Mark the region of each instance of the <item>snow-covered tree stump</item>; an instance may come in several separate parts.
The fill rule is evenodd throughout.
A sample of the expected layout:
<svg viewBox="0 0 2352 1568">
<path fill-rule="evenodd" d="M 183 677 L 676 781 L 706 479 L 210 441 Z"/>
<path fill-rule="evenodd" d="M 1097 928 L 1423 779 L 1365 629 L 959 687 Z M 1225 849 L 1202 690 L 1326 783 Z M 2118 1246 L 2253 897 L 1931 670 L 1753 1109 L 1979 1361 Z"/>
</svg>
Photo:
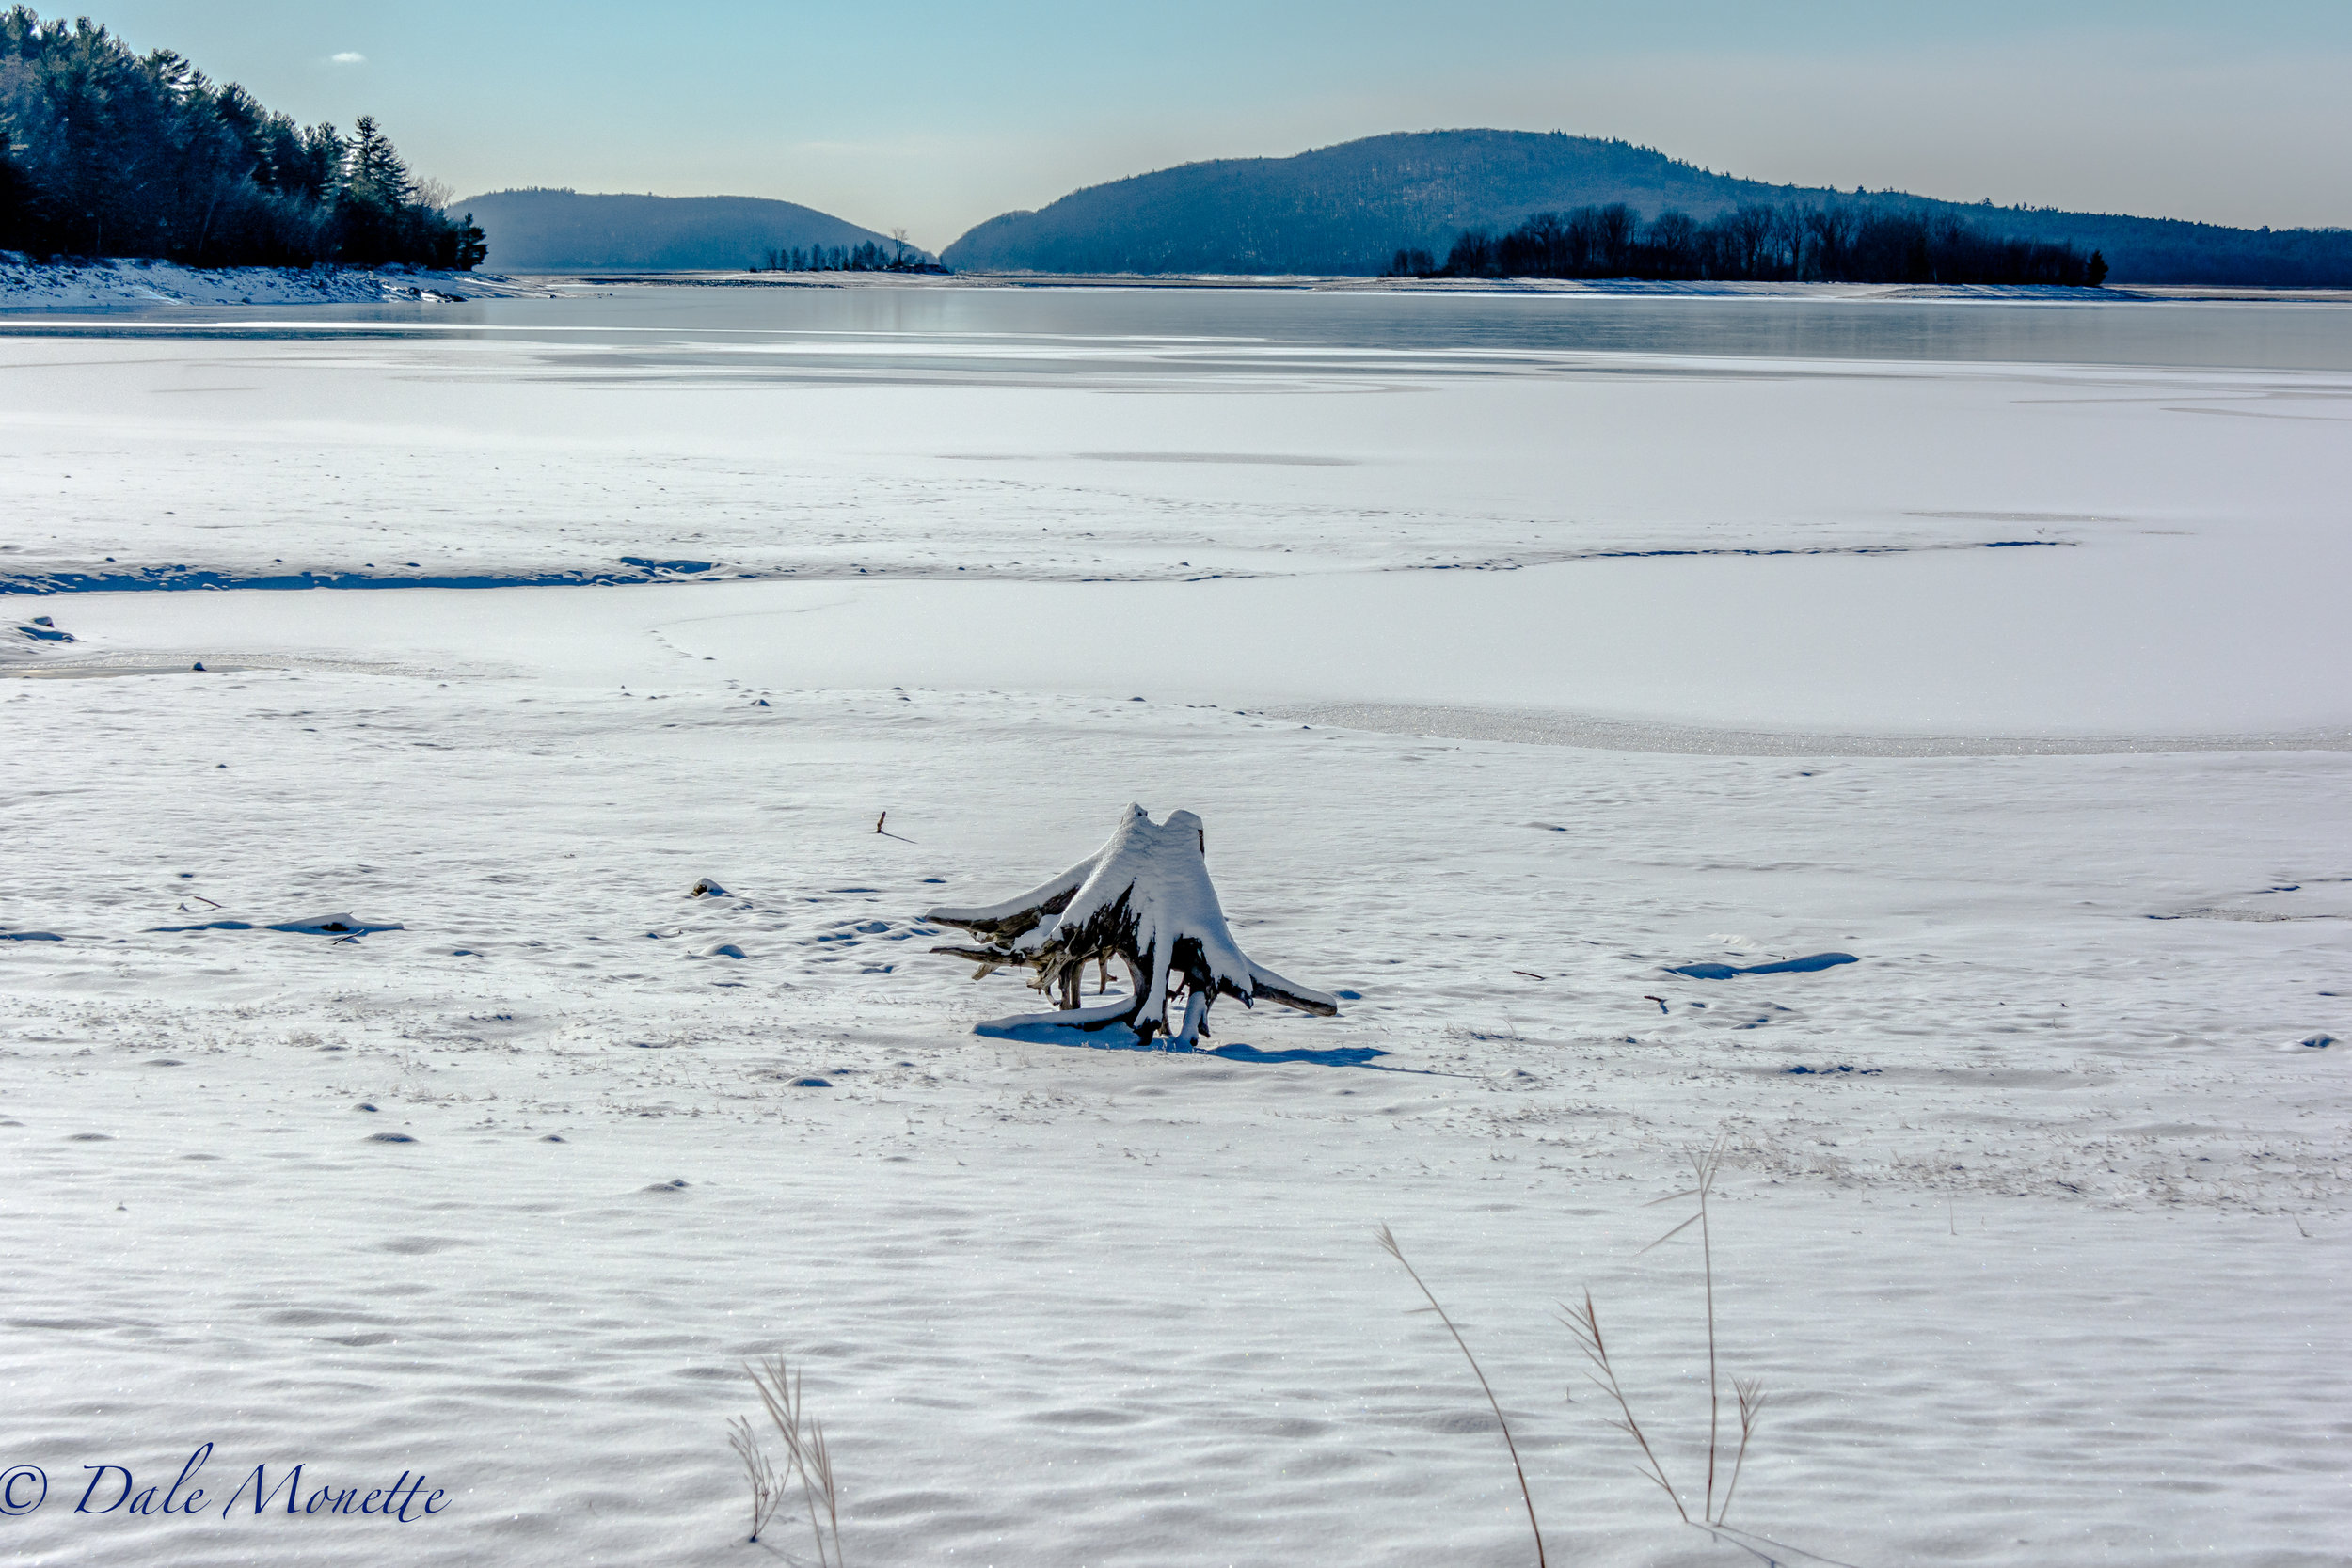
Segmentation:
<svg viewBox="0 0 2352 1568">
<path fill-rule="evenodd" d="M 925 919 L 972 931 L 980 944 L 935 947 L 930 951 L 975 960 L 977 979 L 999 968 L 1026 967 L 1034 989 L 1059 999 L 1062 1009 L 999 1021 L 1008 1027 L 1045 1024 L 1097 1030 L 1124 1024 L 1146 1043 L 1155 1032 L 1168 1034 L 1172 1047 L 1187 1049 L 1207 1034 L 1206 1012 L 1220 993 L 1250 1006 L 1262 998 L 1325 1017 L 1338 1013 L 1335 998 L 1294 983 L 1253 962 L 1234 942 L 1205 866 L 1203 824 L 1195 815 L 1180 809 L 1156 825 L 1137 804 L 1130 807 L 1104 847 L 1054 879 L 1017 897 L 985 908 L 934 908 Z M 1129 995 L 1093 1006 L 1080 1006 L 1080 983 L 1091 964 L 1106 989 L 1112 958 L 1125 965 L 1131 985 Z"/>
</svg>

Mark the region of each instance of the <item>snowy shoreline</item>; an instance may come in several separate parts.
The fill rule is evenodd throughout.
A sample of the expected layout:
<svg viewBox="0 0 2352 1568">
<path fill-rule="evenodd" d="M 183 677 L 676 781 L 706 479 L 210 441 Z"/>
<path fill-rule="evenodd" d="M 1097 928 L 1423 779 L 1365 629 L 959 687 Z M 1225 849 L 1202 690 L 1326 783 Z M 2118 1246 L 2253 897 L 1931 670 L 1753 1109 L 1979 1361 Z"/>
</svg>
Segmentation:
<svg viewBox="0 0 2352 1568">
<path fill-rule="evenodd" d="M 35 264 L 0 251 L 0 313 L 47 309 L 432 303 L 504 298 L 559 297 L 602 287 L 781 290 L 1099 290 L 1458 296 L 1554 296 L 1602 299 L 2078 305 L 2170 303 L 2352 304 L 2352 290 L 2190 285 L 2111 285 L 2099 289 L 2036 285 L 1946 285 L 1526 278 L 1393 278 L 1356 275 L 1087 274 L 991 273 L 930 274 L 586 269 L 551 273 L 453 273 L 413 268 L 194 268 L 142 258 Z"/>
<path fill-rule="evenodd" d="M 607 268 L 516 276 L 555 290 L 596 285 L 691 288 L 1116 290 L 1454 295 L 1536 295 L 1660 300 L 1810 300 L 1826 302 L 2069 304 L 2206 303 L 2352 304 L 2352 289 L 2212 285 L 2108 285 L 2097 288 L 2042 285 L 1960 285 L 1527 278 L 1403 278 L 1331 274 L 1058 274 L 977 271 L 942 275 L 829 273 L 771 273 Z"/>
<path fill-rule="evenodd" d="M 512 282 L 498 275 L 445 272 L 416 268 L 193 268 L 167 261 L 127 259 L 85 262 L 31 263 L 21 260 L 0 260 L 0 312 L 39 310 L 308 305 L 433 304 L 479 299 L 544 296 L 546 290 Z"/>
</svg>

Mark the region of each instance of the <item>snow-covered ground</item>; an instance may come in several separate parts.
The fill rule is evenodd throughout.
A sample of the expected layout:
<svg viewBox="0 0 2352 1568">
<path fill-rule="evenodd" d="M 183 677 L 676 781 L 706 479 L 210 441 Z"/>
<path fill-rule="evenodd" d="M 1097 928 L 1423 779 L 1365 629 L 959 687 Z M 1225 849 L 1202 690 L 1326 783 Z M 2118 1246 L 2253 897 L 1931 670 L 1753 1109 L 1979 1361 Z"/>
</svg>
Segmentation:
<svg viewBox="0 0 2352 1568">
<path fill-rule="evenodd" d="M 1554 1562 L 2340 1563 L 2352 1526 L 2345 1057 L 2352 1030 L 2352 701 L 2341 612 L 2351 372 L 2263 350 L 2296 328 L 2242 307 L 2243 363 L 2019 365 L 1938 358 L 1576 352 L 912 325 L 791 334 L 630 325 L 623 299 L 573 299 L 512 325 L 222 314 L 219 324 L 19 331 L 0 404 L 9 587 L 405 582 L 399 591 L 29 592 L 0 599 L 0 731 L 11 767 L 0 880 L 0 1152 L 15 1215 L 0 1292 L 0 1464 L 45 1470 L 49 1500 L 0 1524 L 25 1562 L 814 1562 L 797 1522 L 748 1547 L 725 1418 L 756 1408 L 741 1360 L 790 1354 L 833 1442 L 855 1562 L 1519 1564 L 1534 1560 L 1507 1453 L 1469 1368 L 1371 1231 L 1386 1221 L 1477 1350 L 1518 1438 Z M 933 957 L 927 908 L 993 903 L 1093 850 L 1129 802 L 1197 812 L 1233 935 L 1256 961 L 1343 1000 L 1336 1020 L 1221 1004 L 1210 1056 L 975 1037 L 1033 993 Z M 1657 1249 L 1688 1150 L 1724 1143 L 1712 1229 L 1722 1364 L 1770 1396 L 1730 1515 L 1746 1547 L 1683 1527 L 1614 1430 L 1556 1309 L 1591 1289 L 1637 1412 L 1694 1513 L 1704 1488 L 1708 1346 L 1692 1231 Z M 425 1472 L 447 1506 L 430 1519 L 218 1516 L 255 1465 L 303 1465 L 305 1495 Z M 210 1441 L 198 1516 L 74 1513 L 97 1465 L 162 1488 Z M 1708 980 L 1669 971 L 1827 953 L 1855 963 Z"/>
<path fill-rule="evenodd" d="M 43 264 L 0 260 L 0 310 L 141 309 L 179 305 L 198 307 L 426 304 L 532 294 L 545 292 L 495 276 L 396 266 L 374 270 L 359 268 L 192 268 L 162 261 L 120 260 L 107 261 Z"/>
</svg>

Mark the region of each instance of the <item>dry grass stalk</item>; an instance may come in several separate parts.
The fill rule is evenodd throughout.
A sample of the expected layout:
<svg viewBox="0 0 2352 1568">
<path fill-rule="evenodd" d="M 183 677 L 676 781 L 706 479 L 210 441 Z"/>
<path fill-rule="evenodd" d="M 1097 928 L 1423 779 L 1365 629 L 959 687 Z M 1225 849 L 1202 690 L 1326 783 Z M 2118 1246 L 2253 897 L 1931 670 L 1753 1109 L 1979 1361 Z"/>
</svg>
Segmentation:
<svg viewBox="0 0 2352 1568">
<path fill-rule="evenodd" d="M 1640 1472 L 1664 1491 L 1686 1524 L 1692 1522 L 1677 1491 L 1666 1477 L 1660 1461 L 1635 1417 L 1613 1367 L 1590 1292 L 1586 1292 L 1581 1309 L 1562 1305 L 1563 1321 L 1571 1330 L 1594 1370 L 1586 1375 L 1614 1402 L 1620 1414 L 1609 1422 L 1629 1435 L 1639 1447 L 1647 1467 Z"/>
<path fill-rule="evenodd" d="M 1537 1568 L 1546 1568 L 1545 1549 L 1532 1497 L 1532 1493 L 1508 1424 L 1483 1370 L 1459 1330 L 1403 1253 L 1390 1227 L 1384 1224 L 1378 1229 L 1375 1236 L 1380 1245 L 1404 1268 L 1429 1305 L 1423 1310 L 1437 1314 L 1465 1356 L 1490 1404 L 1509 1450 L 1534 1540 Z"/>
<path fill-rule="evenodd" d="M 791 1370 L 783 1356 L 776 1354 L 745 1369 L 787 1449 L 786 1477 L 799 1476 L 816 1546 L 818 1568 L 841 1568 L 844 1561 L 839 1535 L 837 1488 L 821 1424 L 806 1415 L 799 1374 Z"/>
<path fill-rule="evenodd" d="M 1721 1164 L 1724 1140 L 1720 1138 L 1706 1150 L 1689 1155 L 1694 1179 L 1692 1187 L 1653 1201 L 1658 1205 L 1684 1198 L 1696 1198 L 1696 1212 L 1643 1249 L 1645 1253 L 1695 1223 L 1701 1230 L 1709 1373 L 1709 1432 L 1704 1518 L 1713 1519 L 1721 1426 L 1722 1408 L 1711 1260 L 1711 1237 L 1708 1222 L 1708 1197 Z"/>
<path fill-rule="evenodd" d="M 1715 1517 L 1715 1524 L 1724 1525 L 1739 1481 L 1751 1438 L 1765 1403 L 1760 1380 L 1734 1378 L 1734 1385 L 1739 1409 L 1740 1437 L 1730 1478 L 1722 1505 Z"/>
<path fill-rule="evenodd" d="M 744 1464 L 752 1497 L 751 1507 L 752 1522 L 748 1541 L 755 1544 L 782 1500 L 782 1483 L 748 1419 L 738 1416 L 729 1424 L 729 1444 Z"/>
<path fill-rule="evenodd" d="M 1706 1523 L 1720 1525 L 1728 1510 L 1731 1492 L 1764 1402 L 1760 1382 L 1733 1380 L 1740 1427 L 1740 1438 L 1729 1484 L 1725 1487 L 1720 1508 L 1716 1502 L 1720 1458 L 1723 1408 L 1711 1250 L 1709 1206 L 1712 1186 L 1721 1169 L 1725 1141 L 1719 1137 L 1711 1147 L 1689 1155 L 1692 1175 L 1692 1186 L 1653 1201 L 1657 1204 L 1694 1198 L 1696 1212 L 1641 1250 L 1646 1253 L 1696 1224 L 1701 1237 L 1709 1376 L 1709 1425 L 1706 1489 L 1701 1518 Z M 1677 1497 L 1677 1506 L 1687 1523 L 1688 1515 Z M 1591 1320 L 1588 1295 L 1587 1321 Z"/>
</svg>

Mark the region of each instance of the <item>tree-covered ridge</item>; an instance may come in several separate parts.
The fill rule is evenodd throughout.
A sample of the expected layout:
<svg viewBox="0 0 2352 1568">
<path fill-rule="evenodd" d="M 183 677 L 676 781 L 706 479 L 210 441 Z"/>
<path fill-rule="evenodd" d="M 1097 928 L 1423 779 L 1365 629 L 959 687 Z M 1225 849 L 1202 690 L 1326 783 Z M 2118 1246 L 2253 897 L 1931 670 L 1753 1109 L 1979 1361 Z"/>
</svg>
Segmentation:
<svg viewBox="0 0 2352 1568">
<path fill-rule="evenodd" d="M 1588 205 L 1565 214 L 1541 213 L 1499 236 L 1482 228 L 1458 234 L 1440 267 L 1426 249 L 1402 248 L 1393 253 L 1391 276 L 1825 281 L 1964 285 L 2049 285 L 2100 287 L 2110 269 L 2099 250 L 2085 255 L 2069 243 L 1983 233 L 1953 213 L 1887 210 L 1833 202 L 1742 205 L 1702 223 L 1676 209 L 1645 221 L 1627 204 Z"/>
<path fill-rule="evenodd" d="M 1536 214 L 1620 203 L 1640 214 L 1686 213 L 1703 224 L 1741 207 L 1833 204 L 1868 214 L 1956 219 L 1972 230 L 2103 251 L 2115 283 L 2352 285 L 2352 230 L 2254 230 L 2180 220 L 1938 200 L 1895 190 L 1860 191 L 1770 184 L 1707 169 L 1629 143 L 1553 133 L 1458 130 L 1377 135 L 1282 158 L 1223 159 L 1177 166 L 1075 191 L 1035 212 L 1009 213 L 981 223 L 942 252 L 954 269 L 1076 273 L 1375 274 L 1385 270 L 1399 246 L 1443 255 L 1464 230 L 1509 231 Z"/>
<path fill-rule="evenodd" d="M 496 249 L 501 270 L 512 272 L 866 269 L 929 262 L 932 258 L 900 241 L 805 206 L 768 198 L 732 196 L 666 197 L 644 194 L 583 194 L 567 188 L 529 188 L 481 193 L 464 201 Z"/>
<path fill-rule="evenodd" d="M 43 257 L 152 256 L 198 266 L 407 263 L 464 271 L 484 260 L 485 246 L 469 217 L 453 220 L 421 196 L 415 179 L 373 118 L 361 117 L 348 137 L 329 123 L 301 128 L 234 84 L 215 85 L 188 60 L 167 49 L 137 56 L 105 28 L 86 19 L 45 21 L 21 5 L 0 17 L 0 246 Z"/>
</svg>

